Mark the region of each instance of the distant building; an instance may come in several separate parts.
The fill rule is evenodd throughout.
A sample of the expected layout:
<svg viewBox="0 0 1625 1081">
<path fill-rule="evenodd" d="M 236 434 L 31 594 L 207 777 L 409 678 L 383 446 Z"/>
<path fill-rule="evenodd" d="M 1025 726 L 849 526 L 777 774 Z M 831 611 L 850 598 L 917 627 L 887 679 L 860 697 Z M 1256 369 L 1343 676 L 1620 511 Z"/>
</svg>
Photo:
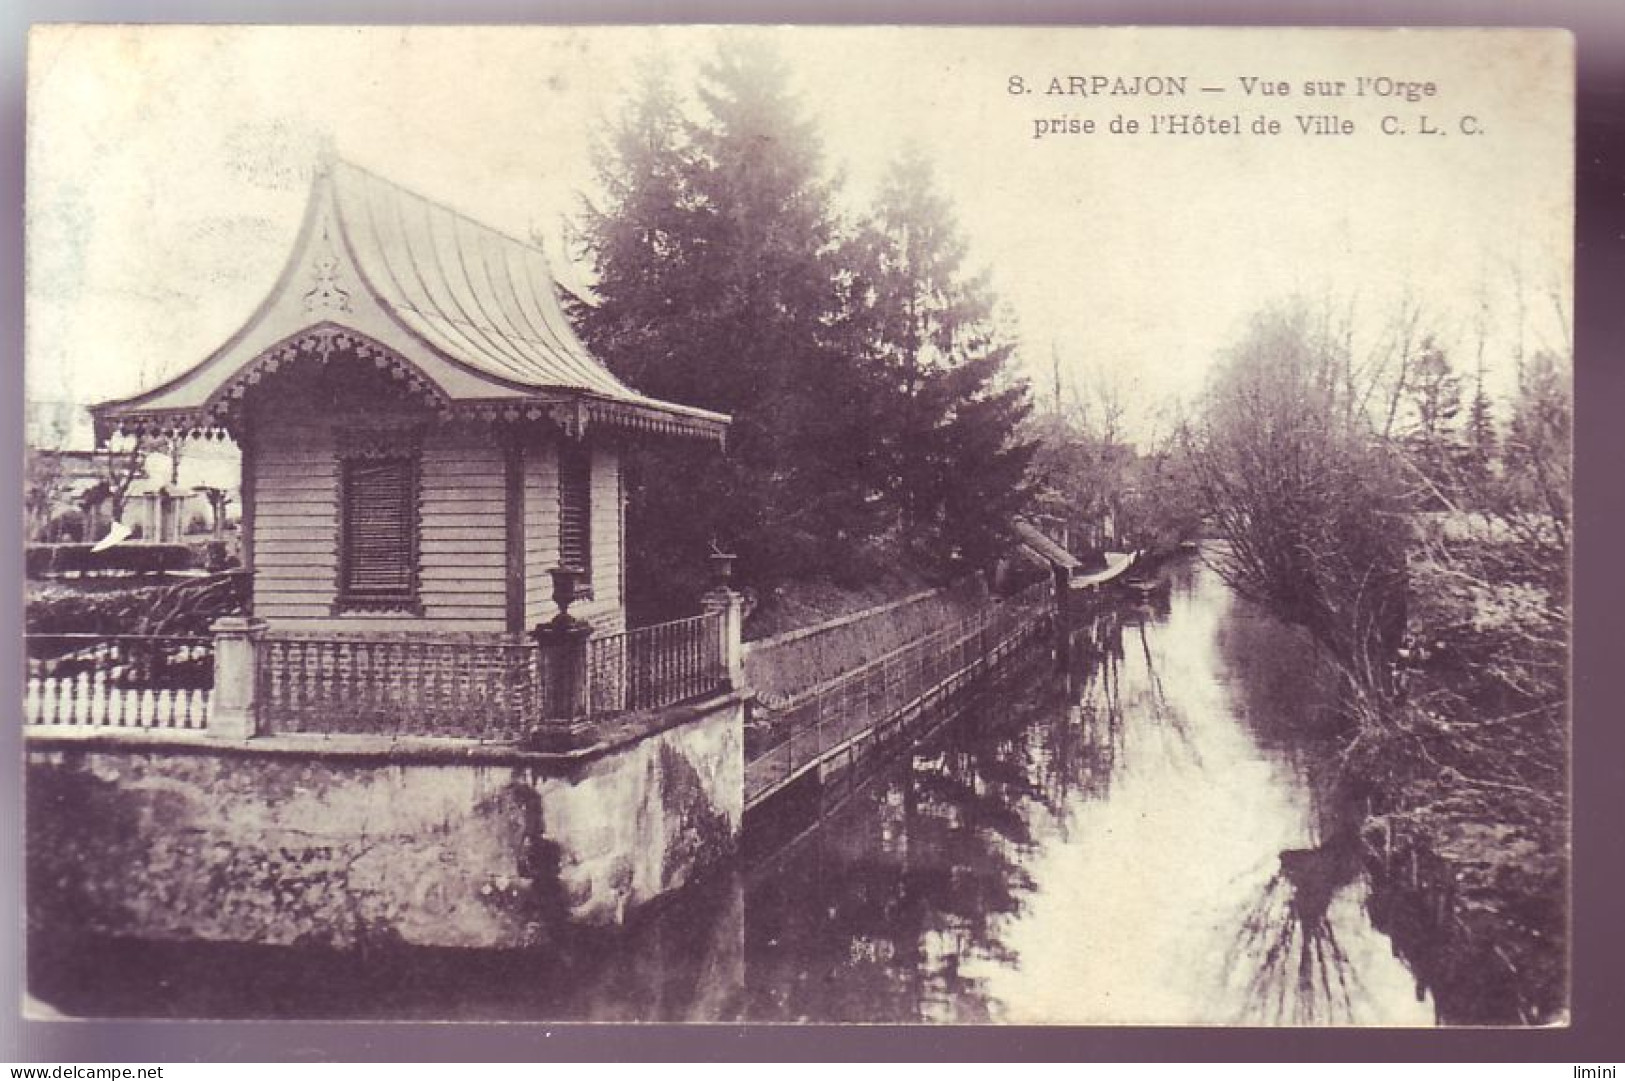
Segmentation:
<svg viewBox="0 0 1625 1081">
<path fill-rule="evenodd" d="M 94 541 L 105 536 L 115 516 L 110 486 L 128 477 L 122 514 L 116 516 L 132 530 L 134 540 L 177 542 L 192 536 L 219 536 L 229 530 L 237 515 L 239 454 L 228 442 L 195 442 L 181 446 L 178 463 L 173 454 L 155 449 L 135 460 L 96 451 L 91 414 L 84 404 L 58 400 L 30 400 L 25 406 L 25 444 L 27 451 L 25 477 L 26 539 L 31 542 Z M 217 506 L 226 517 L 217 517 Z"/>
</svg>

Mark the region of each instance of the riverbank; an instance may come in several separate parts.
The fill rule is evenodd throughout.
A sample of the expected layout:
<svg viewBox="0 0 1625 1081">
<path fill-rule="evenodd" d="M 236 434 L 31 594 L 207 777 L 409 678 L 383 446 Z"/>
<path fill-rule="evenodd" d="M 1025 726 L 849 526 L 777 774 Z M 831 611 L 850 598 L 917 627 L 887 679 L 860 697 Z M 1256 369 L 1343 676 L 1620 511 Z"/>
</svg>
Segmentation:
<svg viewBox="0 0 1625 1081">
<path fill-rule="evenodd" d="M 1365 782 L 1371 799 L 1362 834 L 1374 881 L 1373 916 L 1418 969 L 1432 973 L 1443 1021 L 1466 1024 L 1549 1024 L 1563 1020 L 1567 1009 L 1569 840 L 1566 604 L 1560 575 L 1507 577 L 1505 553 L 1483 543 L 1414 559 L 1411 566 L 1409 643 L 1403 663 L 1401 698 L 1380 715 L 1365 710 L 1347 754 L 1350 770 Z"/>
</svg>

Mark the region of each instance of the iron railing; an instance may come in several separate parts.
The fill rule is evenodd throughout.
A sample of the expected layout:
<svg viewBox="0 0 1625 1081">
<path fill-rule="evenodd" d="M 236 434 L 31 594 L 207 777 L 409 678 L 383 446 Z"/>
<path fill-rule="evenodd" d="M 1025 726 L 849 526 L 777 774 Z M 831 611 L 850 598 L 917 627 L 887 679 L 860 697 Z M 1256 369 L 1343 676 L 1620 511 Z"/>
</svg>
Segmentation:
<svg viewBox="0 0 1625 1081">
<path fill-rule="evenodd" d="M 213 638 L 192 636 L 69 634 L 25 634 L 26 666 L 23 711 L 25 725 L 68 725 L 122 728 L 204 729 L 207 725 L 214 670 Z"/>
<path fill-rule="evenodd" d="M 837 750 L 871 734 L 883 722 L 951 698 L 1039 632 L 1052 610 L 1048 583 L 1043 582 L 942 629 L 923 636 L 844 675 L 787 698 L 755 702 L 745 736 L 746 804 L 761 800 Z"/>
<path fill-rule="evenodd" d="M 1027 609 L 1049 605 L 1056 602 L 1054 584 L 1050 578 L 1040 578 L 1001 600 L 1000 604 L 1007 608 L 1020 608 Z"/>
<path fill-rule="evenodd" d="M 948 590 L 934 590 L 747 644 L 744 663 L 747 685 L 767 697 L 784 697 L 824 683 L 872 659 L 926 635 L 961 616 L 967 605 Z"/>
<path fill-rule="evenodd" d="M 710 613 L 593 638 L 587 645 L 587 711 L 590 716 L 659 708 L 720 691 L 726 685 L 725 654 L 722 641 L 723 619 L 720 613 Z"/>
<path fill-rule="evenodd" d="M 271 733 L 341 733 L 443 736 L 495 740 L 518 739 L 538 720 L 540 706 L 535 643 L 520 637 L 495 635 L 325 634 L 281 632 L 267 635 L 259 644 L 257 677 L 262 729 Z"/>
</svg>

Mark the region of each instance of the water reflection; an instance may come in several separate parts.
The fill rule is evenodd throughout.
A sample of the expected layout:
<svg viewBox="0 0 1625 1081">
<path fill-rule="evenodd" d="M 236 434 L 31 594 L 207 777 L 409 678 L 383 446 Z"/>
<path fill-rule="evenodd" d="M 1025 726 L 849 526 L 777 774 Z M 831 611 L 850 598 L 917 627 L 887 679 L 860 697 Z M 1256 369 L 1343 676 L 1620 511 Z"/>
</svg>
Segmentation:
<svg viewBox="0 0 1625 1081">
<path fill-rule="evenodd" d="M 1358 971 L 1339 941 L 1339 921 L 1331 918 L 1332 901 L 1358 877 L 1358 862 L 1337 847 L 1283 850 L 1277 869 L 1242 918 L 1226 959 L 1226 969 L 1246 979 L 1237 1020 L 1268 1024 L 1349 1024 L 1358 1022 L 1358 1002 L 1365 1000 Z"/>
<path fill-rule="evenodd" d="M 1070 760 L 1041 738 L 1051 730 L 1035 720 L 1060 704 L 1041 698 L 995 714 L 979 712 L 951 727 L 854 796 L 815 833 L 753 871 L 747 890 L 746 938 L 748 1015 L 761 1020 L 989 1021 L 1001 1016 L 978 969 L 1019 964 L 1005 943 L 1005 930 L 1035 886 L 1025 867 L 1036 845 L 1033 809 L 1058 798 L 1070 780 L 1050 774 L 1050 766 Z"/>
<path fill-rule="evenodd" d="M 1089 1023 L 1430 1024 L 1433 1010 L 1367 918 L 1350 792 L 1341 789 L 1327 727 L 1335 687 L 1316 672 L 1307 643 L 1234 599 L 1210 571 L 1193 561 L 1171 569 L 1170 589 L 1142 605 L 1102 606 L 1077 618 L 1066 667 L 1054 678 L 1034 669 L 1020 694 L 995 696 L 853 797 L 820 828 L 753 875 L 746 889 L 746 1013 L 763 1020 L 1008 1021 Z"/>
</svg>

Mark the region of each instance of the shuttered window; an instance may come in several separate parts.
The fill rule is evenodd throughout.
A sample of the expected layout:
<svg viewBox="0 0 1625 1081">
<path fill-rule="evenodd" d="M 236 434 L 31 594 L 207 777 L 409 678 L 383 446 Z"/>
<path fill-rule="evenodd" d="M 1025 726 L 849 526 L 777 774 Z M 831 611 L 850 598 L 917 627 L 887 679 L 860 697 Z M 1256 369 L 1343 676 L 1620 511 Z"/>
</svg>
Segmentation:
<svg viewBox="0 0 1625 1081">
<path fill-rule="evenodd" d="M 405 607 L 416 602 L 417 511 L 415 458 L 408 456 L 350 458 L 342 463 L 342 532 L 340 602 L 365 607 Z"/>
<path fill-rule="evenodd" d="M 590 452 L 584 447 L 566 444 L 560 448 L 559 467 L 559 548 L 561 565 L 577 568 L 585 573 L 583 585 L 591 583 L 591 479 Z"/>
</svg>

